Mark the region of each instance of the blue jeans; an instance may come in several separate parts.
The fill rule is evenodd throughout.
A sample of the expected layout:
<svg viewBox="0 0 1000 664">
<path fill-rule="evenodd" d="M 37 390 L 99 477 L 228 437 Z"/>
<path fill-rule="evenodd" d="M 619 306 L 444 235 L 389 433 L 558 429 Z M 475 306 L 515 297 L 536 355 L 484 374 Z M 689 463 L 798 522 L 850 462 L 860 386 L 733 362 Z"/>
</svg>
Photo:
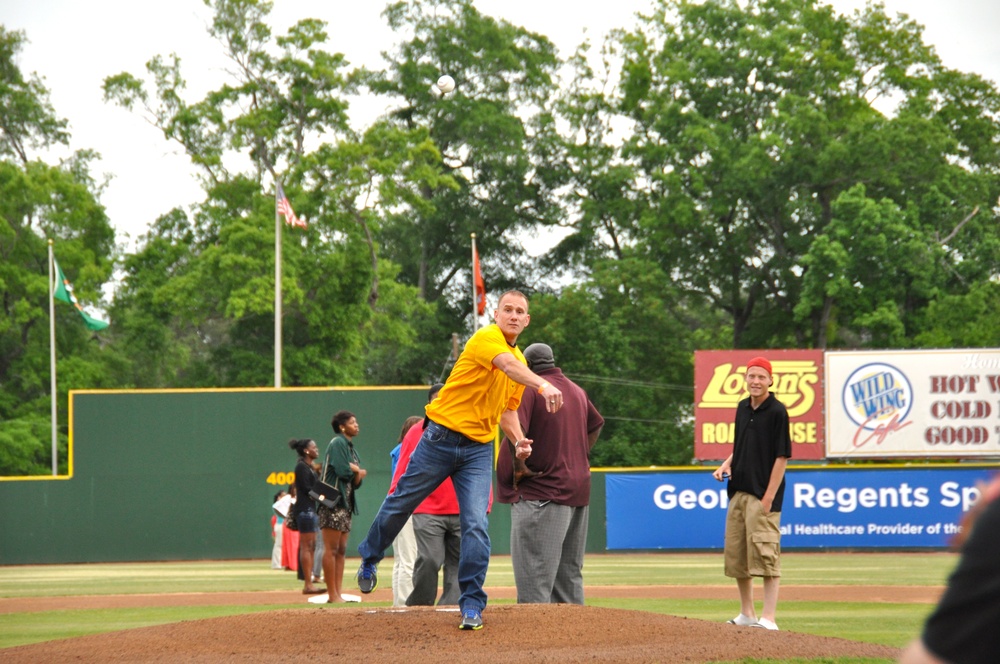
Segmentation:
<svg viewBox="0 0 1000 664">
<path fill-rule="evenodd" d="M 309 510 L 305 510 L 296 515 L 296 524 L 300 534 L 304 534 L 315 533 L 319 531 L 319 522 L 317 513 L 311 509 Z"/>
<path fill-rule="evenodd" d="M 378 563 L 416 507 L 448 477 L 452 478 L 460 509 L 461 549 L 458 571 L 458 582 L 461 593 L 459 604 L 461 610 L 472 609 L 481 611 L 486 607 L 487 596 L 483 589 L 490 556 L 487 510 L 492 483 L 492 445 L 475 441 L 430 421 L 411 457 L 408 467 L 397 484 L 395 491 L 384 499 L 366 537 L 357 548 L 365 563 Z"/>
</svg>

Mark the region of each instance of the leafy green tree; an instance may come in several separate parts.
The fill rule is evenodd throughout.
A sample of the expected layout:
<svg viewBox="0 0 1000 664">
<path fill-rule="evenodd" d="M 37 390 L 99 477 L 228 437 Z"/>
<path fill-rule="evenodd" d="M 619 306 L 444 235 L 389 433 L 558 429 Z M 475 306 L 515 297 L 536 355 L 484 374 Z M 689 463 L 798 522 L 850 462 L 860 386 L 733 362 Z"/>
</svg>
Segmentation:
<svg viewBox="0 0 1000 664">
<path fill-rule="evenodd" d="M 612 104 L 635 127 L 620 154 L 640 167 L 634 186 L 647 195 L 649 211 L 641 218 L 641 241 L 681 289 L 704 298 L 731 319 L 735 347 L 816 346 L 850 343 L 899 344 L 919 333 L 917 313 L 938 293 L 967 289 L 968 284 L 996 273 L 997 257 L 993 214 L 980 214 L 953 236 L 950 231 L 977 205 L 986 211 L 999 192 L 995 169 L 998 131 L 996 90 L 981 79 L 947 70 L 921 38 L 921 28 L 904 17 L 890 19 L 877 4 L 846 18 L 814 0 L 720 0 L 696 4 L 663 0 L 636 31 L 618 35 L 615 46 L 624 55 L 620 91 Z M 830 241 L 826 229 L 834 220 L 835 201 L 859 183 L 877 200 L 887 199 L 906 212 L 897 218 L 922 245 L 918 255 L 932 258 L 936 252 L 932 238 L 950 238 L 940 263 L 901 288 L 887 281 L 870 282 L 864 300 L 875 307 L 866 316 L 857 311 L 845 320 L 830 320 L 839 303 L 814 298 L 818 283 L 841 280 L 840 293 L 858 286 L 842 273 L 807 276 L 813 243 Z M 859 252 L 864 239 L 854 235 L 842 246 L 851 255 Z M 892 240 L 916 250 L 901 228 Z M 803 293 L 803 279 L 812 281 L 811 294 Z M 827 254 L 825 268 L 837 266 Z"/>
<path fill-rule="evenodd" d="M 123 290 L 115 305 L 135 316 L 130 339 L 141 351 L 158 353 L 171 364 L 151 376 L 132 371 L 134 381 L 174 376 L 201 385 L 266 385 L 272 378 L 274 263 L 274 182 L 281 178 L 294 209 L 308 217 L 308 229 L 282 231 L 284 383 L 292 385 L 361 383 L 376 377 L 411 383 L 428 372 L 430 364 L 414 348 L 414 335 L 392 321 L 411 320 L 416 326 L 435 313 L 392 281 L 398 269 L 380 256 L 379 234 L 385 215 L 427 206 L 424 193 L 451 184 L 440 168 L 440 155 L 423 128 L 403 129 L 380 121 L 359 134 L 347 122 L 348 97 L 356 78 L 342 54 L 332 54 L 323 48 L 327 38 L 322 22 L 307 18 L 276 39 L 266 22 L 272 3 L 253 0 L 219 0 L 210 3 L 216 13 L 210 31 L 237 67 L 231 79 L 193 104 L 183 98 L 184 81 L 178 59 L 153 58 L 146 66 L 156 92 L 132 74 L 113 75 L 105 81 L 106 98 L 143 112 L 171 140 L 179 142 L 202 173 L 207 196 L 190 217 L 176 211 L 153 227 L 135 261 L 127 262 Z M 159 303 L 155 315 L 170 322 L 164 335 L 146 333 L 147 302 Z M 385 362 L 386 348 L 406 358 L 393 373 Z M 379 356 L 380 370 L 369 373 L 369 354 Z M 167 266 L 173 268 L 169 281 L 153 272 Z"/>
<path fill-rule="evenodd" d="M 590 458 L 594 466 L 638 466 L 688 464 L 692 456 L 693 365 L 691 321 L 667 305 L 682 301 L 658 266 L 643 259 L 628 257 L 622 260 L 604 260 L 596 265 L 592 276 L 583 283 L 565 288 L 557 295 L 536 295 L 531 302 L 531 323 L 522 336 L 524 346 L 537 341 L 549 344 L 554 350 L 557 365 L 586 391 L 606 419 L 606 427 Z"/>
<path fill-rule="evenodd" d="M 26 41 L 24 33 L 19 31 L 10 31 L 0 24 L 0 107 L 0 155 L 6 160 L 12 158 L 25 166 L 30 160 L 30 153 L 34 150 L 67 143 L 66 120 L 56 117 L 48 99 L 48 92 L 39 77 L 34 73 L 25 78 L 17 64 L 17 56 Z"/>
<path fill-rule="evenodd" d="M 821 234 L 814 239 L 809 251 L 801 260 L 805 268 L 802 298 L 796 308 L 796 314 L 818 310 L 823 312 L 813 320 L 830 328 L 838 320 L 842 323 L 834 330 L 837 340 L 859 346 L 902 348 L 912 345 L 906 331 L 919 328 L 917 321 L 908 321 L 907 302 L 932 302 L 938 284 L 945 283 L 948 275 L 944 274 L 946 253 L 933 239 L 920 233 L 920 226 L 888 198 L 878 202 L 866 197 L 865 186 L 858 185 L 839 196 L 832 206 L 832 219 Z M 851 337 L 854 330 L 865 330 L 867 338 Z M 826 338 L 827 330 L 816 330 L 816 337 Z"/>
<path fill-rule="evenodd" d="M 408 39 L 386 54 L 387 70 L 369 73 L 365 81 L 374 93 L 387 96 L 393 106 L 385 121 L 408 131 L 424 129 L 443 155 L 442 170 L 457 186 L 446 188 L 425 188 L 421 193 L 430 204 L 388 216 L 381 231 L 386 253 L 402 267 L 400 279 L 417 287 L 421 297 L 433 303 L 443 298 L 448 311 L 444 324 L 453 328 L 467 314 L 470 271 L 470 234 L 475 232 L 484 272 L 490 276 L 490 291 L 499 292 L 512 285 L 525 287 L 529 273 L 519 236 L 555 219 L 557 213 L 544 171 L 548 166 L 543 149 L 546 123 L 552 121 L 548 103 L 555 89 L 555 74 L 560 64 L 552 43 L 543 36 L 480 13 L 470 0 L 420 0 L 391 3 L 383 13 L 391 28 Z M 434 84 L 444 72 L 453 76 L 457 84 L 455 91 L 441 96 Z"/>
<path fill-rule="evenodd" d="M 48 241 L 52 239 L 59 264 L 74 284 L 76 295 L 85 304 L 98 302 L 101 285 L 112 276 L 113 232 L 98 198 L 100 189 L 88 172 L 93 153 L 81 151 L 54 167 L 34 157 L 35 151 L 69 142 L 65 121 L 56 117 L 48 101 L 48 93 L 35 73 L 26 78 L 15 63 L 25 35 L 0 28 L 0 202 L 0 364 L 0 475 L 38 474 L 51 472 L 49 295 Z M 60 444 L 59 466 L 65 471 L 66 393 L 70 388 L 107 386 L 109 378 L 97 336 L 87 330 L 77 312 L 61 304 L 56 307 Z"/>
<path fill-rule="evenodd" d="M 690 383 L 690 353 L 697 348 L 811 346 L 905 347 L 945 336 L 933 330 L 943 319 L 941 307 L 927 308 L 942 298 L 956 298 L 971 310 L 980 310 L 988 297 L 979 288 L 966 297 L 969 286 L 997 274 L 992 214 L 968 214 L 996 199 L 995 150 L 997 144 L 995 91 L 978 78 L 945 70 L 921 39 L 919 27 L 904 18 L 889 19 L 877 5 L 846 18 L 810 0 L 777 0 L 743 3 L 723 0 L 698 3 L 661 1 L 637 31 L 616 31 L 595 56 L 586 43 L 570 61 L 576 73 L 556 104 L 561 130 L 546 145 L 555 156 L 549 179 L 560 190 L 567 236 L 545 259 L 550 271 L 567 265 L 602 304 L 602 324 L 621 316 L 622 348 L 642 348 L 629 363 L 627 352 L 615 363 L 592 362 L 613 377 L 654 374 L 642 382 Z M 630 414 L 633 422 L 609 421 L 608 445 L 596 453 L 600 461 L 618 464 L 683 462 L 691 447 L 684 402 L 649 404 L 632 394 L 616 411 Z M 562 304 L 535 298 L 530 336 L 551 334 L 546 307 Z M 558 324 L 607 335 L 605 328 L 586 316 L 567 317 Z M 640 449 L 662 432 L 675 442 L 657 450 Z M 965 339 L 985 338 L 965 326 Z M 659 422 L 643 431 L 642 419 Z M 666 284 L 652 288 L 650 277 Z"/>
<path fill-rule="evenodd" d="M 567 89 L 562 92 L 554 105 L 556 117 L 565 129 L 546 133 L 546 150 L 550 156 L 548 174 L 552 186 L 560 192 L 559 200 L 564 213 L 559 224 L 570 232 L 544 257 L 543 266 L 553 272 L 565 272 L 576 278 L 587 273 L 590 267 L 607 259 L 619 261 L 629 255 L 642 253 L 640 226 L 649 209 L 649 198 L 636 186 L 641 177 L 639 164 L 622 153 L 622 139 L 617 137 L 615 125 L 621 118 L 614 107 L 614 101 L 605 91 L 611 87 L 609 60 L 617 55 L 613 44 L 606 44 L 601 54 L 603 66 L 599 71 L 590 63 L 590 43 L 583 43 L 568 62 L 573 75 Z"/>
<path fill-rule="evenodd" d="M 973 284 L 966 294 L 942 296 L 931 302 L 923 314 L 925 319 L 920 326 L 924 331 L 916 336 L 913 345 L 920 348 L 981 347 L 995 347 L 1000 345 L 1000 285 L 994 281 L 986 281 Z"/>
</svg>

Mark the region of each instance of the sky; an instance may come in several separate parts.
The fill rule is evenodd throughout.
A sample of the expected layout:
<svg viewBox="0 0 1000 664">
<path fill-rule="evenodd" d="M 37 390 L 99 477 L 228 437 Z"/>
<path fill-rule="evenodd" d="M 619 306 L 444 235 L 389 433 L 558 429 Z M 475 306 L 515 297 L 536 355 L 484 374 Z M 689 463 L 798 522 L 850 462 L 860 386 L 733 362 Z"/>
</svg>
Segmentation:
<svg viewBox="0 0 1000 664">
<path fill-rule="evenodd" d="M 48 90 L 56 115 L 69 121 L 71 148 L 41 157 L 50 163 L 76 149 L 95 149 L 102 157 L 91 168 L 98 180 L 110 178 L 101 198 L 121 244 L 130 249 L 156 218 L 178 205 L 186 208 L 204 197 L 188 158 L 140 115 L 103 101 L 101 86 L 105 77 L 122 72 L 145 75 L 144 65 L 153 55 L 179 54 L 192 102 L 221 85 L 227 66 L 220 47 L 206 32 L 212 14 L 201 0 L 0 0 L 0 21 L 7 30 L 24 30 L 28 41 L 17 62 L 23 74 L 38 73 Z M 1000 3 L 993 0 L 883 0 L 888 14 L 905 13 L 925 27 L 924 42 L 933 45 L 946 67 L 979 74 L 1000 84 L 1000 42 L 995 33 L 1000 24 Z M 475 0 L 478 10 L 549 37 L 565 58 L 586 38 L 598 45 L 609 29 L 634 26 L 636 13 L 649 11 L 652 0 L 623 0 L 584 2 L 577 0 Z M 385 5 L 379 0 L 274 0 L 270 24 L 278 35 L 302 18 L 318 18 L 328 22 L 329 49 L 344 53 L 353 65 L 384 67 L 381 52 L 391 48 L 396 38 L 380 16 Z M 838 13 L 849 13 L 865 4 L 864 0 L 829 0 Z"/>
</svg>

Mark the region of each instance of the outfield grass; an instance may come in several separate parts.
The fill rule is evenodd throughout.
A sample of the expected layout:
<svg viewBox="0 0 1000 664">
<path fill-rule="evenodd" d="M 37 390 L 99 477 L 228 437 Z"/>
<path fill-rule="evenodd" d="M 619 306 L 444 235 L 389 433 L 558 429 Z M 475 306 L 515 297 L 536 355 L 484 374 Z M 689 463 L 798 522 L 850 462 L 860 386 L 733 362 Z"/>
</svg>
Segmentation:
<svg viewBox="0 0 1000 664">
<path fill-rule="evenodd" d="M 0 567 L 0 598 L 55 596 L 200 592 L 236 592 L 299 589 L 300 583 L 291 572 L 270 570 L 268 560 L 159 563 L 123 563 Z M 585 585 L 733 585 L 733 600 L 589 599 L 589 605 L 643 611 L 716 621 L 732 613 L 737 600 L 735 584 L 722 575 L 722 554 L 645 553 L 588 555 L 585 562 Z M 958 558 L 952 553 L 907 554 L 891 553 L 791 553 L 783 554 L 783 586 L 806 585 L 897 585 L 942 586 Z M 301 608 L 301 604 L 282 606 L 209 606 L 51 611 L 0 615 L 0 648 L 61 638 L 189 620 L 286 608 Z M 932 606 L 926 604 L 783 601 L 778 605 L 782 629 L 901 647 L 914 638 Z M 509 587 L 515 585 L 509 556 L 495 556 L 486 580 L 487 587 Z M 889 660 L 825 659 L 809 663 L 859 664 Z M 348 559 L 348 577 L 359 561 Z M 797 660 L 783 660 L 783 664 L 793 664 Z M 376 607 L 389 602 L 372 602 Z"/>
<path fill-rule="evenodd" d="M 837 553 L 790 552 L 782 554 L 782 585 L 875 585 L 926 586 L 943 585 L 958 559 L 955 553 Z M 735 583 L 723 575 L 723 555 L 719 553 L 680 554 L 668 553 L 588 555 L 585 560 L 585 585 L 726 585 Z M 486 584 L 498 586 L 514 585 L 508 556 L 492 562 Z"/>
<path fill-rule="evenodd" d="M 193 592 L 232 592 L 287 590 L 300 587 L 293 573 L 269 569 L 268 560 L 159 563 L 109 563 L 82 565 L 0 566 L 0 597 L 25 597 Z M 897 553 L 793 553 L 782 554 L 782 585 L 943 585 L 958 557 L 950 553 L 901 554 Z M 722 575 L 722 553 L 701 554 L 647 553 L 643 554 L 592 554 L 585 557 L 585 585 L 727 585 L 733 582 Z M 494 556 L 486 580 L 487 587 L 514 587 L 510 556 Z M 350 572 L 358 565 L 358 559 L 348 559 L 346 569 Z"/>
<path fill-rule="evenodd" d="M 908 603 L 880 603 L 876 605 L 862 602 L 825 602 L 779 601 L 779 622 L 782 630 L 786 630 L 900 647 L 904 646 L 913 639 L 932 607 L 928 605 Z M 717 622 L 738 612 L 738 605 L 732 600 L 648 600 L 600 598 L 587 601 L 588 605 L 620 609 L 638 610 Z"/>
<path fill-rule="evenodd" d="M 34 613 L 0 614 L 0 649 L 15 646 L 100 633 L 186 621 L 290 608 L 301 609 L 302 603 L 291 605 L 270 605 L 167 607 L 48 611 Z"/>
<path fill-rule="evenodd" d="M 106 595 L 193 592 L 234 592 L 286 590 L 302 586 L 295 573 L 270 569 L 269 561 L 216 561 L 161 563 L 114 563 L 83 565 L 56 565 L 0 567 L 0 597 L 40 597 L 74 595 Z"/>
</svg>

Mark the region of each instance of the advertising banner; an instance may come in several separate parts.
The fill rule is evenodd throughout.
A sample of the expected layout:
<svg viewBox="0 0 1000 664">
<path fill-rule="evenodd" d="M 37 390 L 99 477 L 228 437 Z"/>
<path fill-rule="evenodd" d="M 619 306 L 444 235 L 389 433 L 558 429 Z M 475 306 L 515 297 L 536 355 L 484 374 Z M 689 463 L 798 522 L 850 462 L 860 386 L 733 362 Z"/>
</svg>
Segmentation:
<svg viewBox="0 0 1000 664">
<path fill-rule="evenodd" d="M 745 383 L 745 365 L 751 358 L 762 355 L 768 358 L 772 365 L 774 383 L 770 389 L 789 411 L 791 440 L 793 444 L 792 457 L 797 460 L 818 460 L 824 458 L 823 413 L 823 352 L 819 350 L 729 350 L 725 351 L 695 351 L 695 458 L 701 460 L 722 460 L 729 456 L 733 447 L 735 409 L 740 400 L 748 396 Z"/>
<path fill-rule="evenodd" d="M 827 457 L 975 457 L 1000 456 L 1000 349 L 956 350 L 827 352 L 826 357 L 826 411 Z"/>
<path fill-rule="evenodd" d="M 958 530 L 958 523 L 980 493 L 977 483 L 989 480 L 997 468 L 948 466 L 915 469 L 886 467 L 797 469 L 788 468 L 781 520 L 782 548 L 818 548 L 945 548 Z M 652 549 L 723 549 L 728 498 L 725 484 L 714 480 L 708 467 L 701 470 L 639 473 L 608 473 L 606 479 L 607 550 Z"/>
</svg>

